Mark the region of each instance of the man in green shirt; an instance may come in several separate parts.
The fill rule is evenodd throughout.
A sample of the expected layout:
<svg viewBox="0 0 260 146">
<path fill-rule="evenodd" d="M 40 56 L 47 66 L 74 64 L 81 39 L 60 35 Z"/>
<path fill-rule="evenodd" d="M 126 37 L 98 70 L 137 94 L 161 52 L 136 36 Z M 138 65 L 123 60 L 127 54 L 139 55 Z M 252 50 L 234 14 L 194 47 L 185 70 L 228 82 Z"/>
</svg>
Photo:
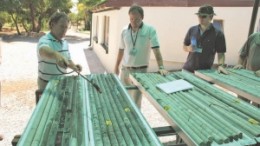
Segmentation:
<svg viewBox="0 0 260 146">
<path fill-rule="evenodd" d="M 259 32 L 251 35 L 249 37 L 242 48 L 241 48 L 239 57 L 238 64 L 233 68 L 238 69 L 244 68 L 249 70 L 254 71 L 256 76 L 260 77 L 260 34 Z"/>
</svg>

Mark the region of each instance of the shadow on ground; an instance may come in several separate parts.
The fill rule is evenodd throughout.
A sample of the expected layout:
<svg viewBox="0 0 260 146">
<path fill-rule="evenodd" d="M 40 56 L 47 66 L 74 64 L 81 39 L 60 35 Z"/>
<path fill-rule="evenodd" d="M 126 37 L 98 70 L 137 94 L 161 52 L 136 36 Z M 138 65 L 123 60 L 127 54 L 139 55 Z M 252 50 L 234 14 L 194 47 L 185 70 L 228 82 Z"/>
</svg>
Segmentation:
<svg viewBox="0 0 260 146">
<path fill-rule="evenodd" d="M 66 35 L 65 38 L 69 43 L 77 43 L 85 41 L 89 41 L 91 39 L 88 37 L 84 38 L 72 35 Z"/>
<path fill-rule="evenodd" d="M 102 63 L 101 62 L 96 54 L 92 49 L 93 48 L 87 48 L 89 49 L 84 49 L 85 57 L 86 55 L 87 62 L 89 66 L 90 72 L 93 74 L 101 74 L 106 72 L 106 70 Z"/>
</svg>

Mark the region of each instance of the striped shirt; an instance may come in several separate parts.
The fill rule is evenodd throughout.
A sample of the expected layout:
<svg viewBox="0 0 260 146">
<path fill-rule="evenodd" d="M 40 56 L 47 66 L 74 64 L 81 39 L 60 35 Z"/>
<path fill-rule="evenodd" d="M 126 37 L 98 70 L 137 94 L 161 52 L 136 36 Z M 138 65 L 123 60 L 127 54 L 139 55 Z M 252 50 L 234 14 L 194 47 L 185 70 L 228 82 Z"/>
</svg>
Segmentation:
<svg viewBox="0 0 260 146">
<path fill-rule="evenodd" d="M 246 69 L 254 71 L 260 70 L 260 38 L 260 33 L 258 32 L 259 33 L 255 33 L 251 35 L 250 35 L 248 39 L 242 48 L 241 47 L 240 53 L 240 57 L 244 59 L 246 59 Z"/>
<path fill-rule="evenodd" d="M 45 46 L 50 48 L 62 54 L 67 60 L 71 60 L 70 51 L 69 53 L 68 44 L 66 40 L 63 40 L 65 39 L 58 41 L 60 40 L 55 39 L 51 33 L 47 33 L 46 35 L 42 36 L 39 40 L 37 47 L 38 65 L 38 77 L 43 80 L 48 81 L 52 79 L 54 77 L 60 75 L 62 75 L 61 71 L 66 73 L 66 69 L 62 68 L 57 65 L 56 64 L 56 60 L 52 59 L 49 59 L 45 57 L 44 58 L 40 56 L 39 51 L 40 48 Z"/>
</svg>

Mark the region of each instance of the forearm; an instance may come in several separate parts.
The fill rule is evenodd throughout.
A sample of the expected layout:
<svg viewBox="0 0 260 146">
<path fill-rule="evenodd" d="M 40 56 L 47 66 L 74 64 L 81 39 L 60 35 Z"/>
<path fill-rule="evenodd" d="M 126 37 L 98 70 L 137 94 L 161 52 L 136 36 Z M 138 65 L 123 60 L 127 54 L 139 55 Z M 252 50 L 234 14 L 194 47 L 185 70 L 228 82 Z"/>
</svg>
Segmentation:
<svg viewBox="0 0 260 146">
<path fill-rule="evenodd" d="M 82 70 L 82 66 L 80 64 L 76 64 L 71 60 L 69 60 L 68 63 L 67 67 L 68 67 L 76 72 L 81 72 Z"/>
<path fill-rule="evenodd" d="M 41 57 L 51 59 L 56 59 L 57 57 L 57 53 L 59 53 L 46 46 L 44 46 L 45 47 L 41 47 L 39 50 L 39 53 Z"/>
<path fill-rule="evenodd" d="M 186 52 L 191 52 L 191 47 L 189 46 L 183 45 L 183 50 Z"/>
<path fill-rule="evenodd" d="M 160 52 L 160 49 L 159 48 L 155 48 L 153 49 L 156 60 L 158 65 L 159 71 L 159 72 L 161 75 L 165 75 L 169 73 L 168 72 L 167 69 L 166 71 L 163 65 L 163 60 L 162 56 Z"/>
<path fill-rule="evenodd" d="M 159 48 L 154 48 L 153 50 L 157 63 L 159 68 L 163 67 L 163 61 L 162 56 L 160 52 Z"/>
<path fill-rule="evenodd" d="M 244 58 L 240 56 L 239 55 L 238 64 L 239 64 L 243 66 L 245 66 L 245 62 L 246 60 L 244 56 Z"/>
<path fill-rule="evenodd" d="M 225 54 L 223 53 L 218 53 L 218 65 L 217 69 L 219 73 L 222 73 L 227 75 L 228 74 L 230 73 L 227 71 L 223 65 L 225 65 Z"/>
<path fill-rule="evenodd" d="M 225 63 L 225 54 L 223 53 L 218 53 L 218 64 L 220 65 L 224 65 Z"/>
<path fill-rule="evenodd" d="M 75 69 L 76 65 L 72 60 L 69 60 L 68 63 L 68 67 L 73 69 L 74 67 Z"/>
<path fill-rule="evenodd" d="M 117 55 L 116 66 L 115 64 L 116 68 L 119 67 L 121 61 L 123 57 L 124 51 L 123 49 L 119 49 L 118 56 Z"/>
</svg>

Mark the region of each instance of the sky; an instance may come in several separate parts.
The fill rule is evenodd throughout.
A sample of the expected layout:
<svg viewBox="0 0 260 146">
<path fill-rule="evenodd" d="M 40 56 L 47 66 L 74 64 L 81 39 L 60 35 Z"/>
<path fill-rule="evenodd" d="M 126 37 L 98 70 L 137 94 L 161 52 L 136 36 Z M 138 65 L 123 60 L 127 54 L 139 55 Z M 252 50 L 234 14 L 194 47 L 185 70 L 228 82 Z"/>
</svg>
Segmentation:
<svg viewBox="0 0 260 146">
<path fill-rule="evenodd" d="M 71 8 L 71 12 L 75 13 L 79 12 L 77 10 L 77 6 L 78 0 L 72 0 L 73 4 L 73 7 Z"/>
</svg>

